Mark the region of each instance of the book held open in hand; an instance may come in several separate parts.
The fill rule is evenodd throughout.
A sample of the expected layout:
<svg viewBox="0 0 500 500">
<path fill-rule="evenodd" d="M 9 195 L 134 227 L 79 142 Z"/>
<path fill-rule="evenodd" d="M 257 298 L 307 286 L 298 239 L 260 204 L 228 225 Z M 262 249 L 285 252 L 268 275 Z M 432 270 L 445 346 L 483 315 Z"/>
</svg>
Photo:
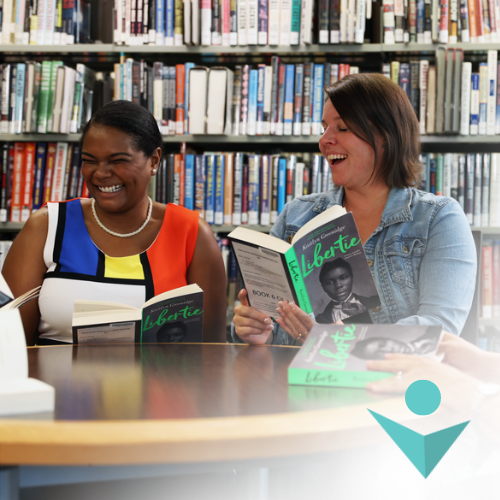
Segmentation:
<svg viewBox="0 0 500 500">
<path fill-rule="evenodd" d="M 40 291 L 41 287 L 39 286 L 29 291 L 14 299 L 14 296 L 4 278 L 0 272 L 0 311 L 5 311 L 17 309 L 31 300 L 39 296 Z"/>
<path fill-rule="evenodd" d="M 256 309 L 273 317 L 280 300 L 294 301 L 304 311 L 314 317 L 318 323 L 331 323 L 349 318 L 349 322 L 372 323 L 367 310 L 381 305 L 376 288 L 352 214 L 346 212 L 343 207 L 335 206 L 320 214 L 303 226 L 293 237 L 291 244 L 275 237 L 239 227 L 228 235 L 232 245 L 248 296 L 249 304 Z"/>
<path fill-rule="evenodd" d="M 426 357 L 435 357 L 443 332 L 442 326 L 402 325 L 369 325 L 348 323 L 344 325 L 315 325 L 301 348 L 288 368 L 288 380 L 290 385 L 307 385 L 364 388 L 367 383 L 394 376 L 394 373 L 366 370 L 366 360 L 384 359 L 387 353 L 409 354 Z"/>
<path fill-rule="evenodd" d="M 196 284 L 192 284 L 157 295 L 145 303 L 141 309 L 128 305 L 109 302 L 86 301 L 80 300 L 75 301 L 72 324 L 73 340 L 74 344 L 93 343 L 130 343 L 139 342 L 143 343 L 170 342 L 203 342 L 203 304 L 204 294 L 202 289 Z"/>
</svg>

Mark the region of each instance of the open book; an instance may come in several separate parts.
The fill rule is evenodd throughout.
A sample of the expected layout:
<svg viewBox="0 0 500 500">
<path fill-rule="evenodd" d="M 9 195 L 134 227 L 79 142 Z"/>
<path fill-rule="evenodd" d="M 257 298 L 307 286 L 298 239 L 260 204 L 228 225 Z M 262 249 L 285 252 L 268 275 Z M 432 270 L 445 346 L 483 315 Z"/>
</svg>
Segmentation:
<svg viewBox="0 0 500 500">
<path fill-rule="evenodd" d="M 372 323 L 367 310 L 380 306 L 380 301 L 354 220 L 352 213 L 347 213 L 343 207 L 335 206 L 320 214 L 306 224 L 294 235 L 290 244 L 275 237 L 240 227 L 232 231 L 229 235 L 248 296 L 249 304 L 258 310 L 273 317 L 280 300 L 294 301 L 306 312 L 315 318 L 318 323 L 331 323 L 349 318 L 349 322 Z"/>
<path fill-rule="evenodd" d="M 35 298 L 39 296 L 40 291 L 41 287 L 39 286 L 27 292 L 20 296 L 15 299 L 11 291 L 2 274 L 0 272 L 0 311 L 5 311 L 17 309 L 26 303 Z"/>
<path fill-rule="evenodd" d="M 75 300 L 72 324 L 73 340 L 75 344 L 81 343 L 142 342 L 146 343 L 167 342 L 201 342 L 203 338 L 202 332 L 203 322 L 203 304 L 204 294 L 202 289 L 196 284 L 192 284 L 157 295 L 145 303 L 140 309 L 128 305 L 106 302 Z"/>
<path fill-rule="evenodd" d="M 289 385 L 310 385 L 364 388 L 366 383 L 394 376 L 393 373 L 366 370 L 366 360 L 385 359 L 385 353 L 399 353 L 430 357 L 435 356 L 444 331 L 441 326 L 404 325 L 357 325 L 353 324 L 337 325 L 318 325 L 314 326 L 303 345 L 289 366 L 288 373 Z"/>
</svg>

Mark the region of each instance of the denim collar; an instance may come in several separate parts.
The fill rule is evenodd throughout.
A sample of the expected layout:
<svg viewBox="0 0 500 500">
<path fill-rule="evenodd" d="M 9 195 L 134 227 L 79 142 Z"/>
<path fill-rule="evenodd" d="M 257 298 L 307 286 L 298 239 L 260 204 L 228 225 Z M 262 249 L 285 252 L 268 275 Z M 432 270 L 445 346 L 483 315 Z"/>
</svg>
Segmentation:
<svg viewBox="0 0 500 500">
<path fill-rule="evenodd" d="M 412 221 L 413 217 L 410 208 L 412 197 L 412 193 L 410 189 L 404 188 L 402 189 L 394 187 L 391 190 L 383 212 L 379 228 L 386 227 L 396 223 Z M 320 213 L 335 205 L 342 205 L 344 194 L 344 187 L 338 186 L 331 191 L 321 194 L 313 208 L 314 212 Z"/>
</svg>

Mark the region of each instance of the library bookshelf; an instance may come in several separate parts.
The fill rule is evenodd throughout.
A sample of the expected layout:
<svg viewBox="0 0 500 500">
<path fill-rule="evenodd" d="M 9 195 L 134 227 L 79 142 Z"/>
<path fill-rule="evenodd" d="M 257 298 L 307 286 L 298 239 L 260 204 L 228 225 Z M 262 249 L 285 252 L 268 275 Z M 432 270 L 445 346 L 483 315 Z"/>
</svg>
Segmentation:
<svg viewBox="0 0 500 500">
<path fill-rule="evenodd" d="M 24 62 L 26 58 L 38 61 L 57 58 L 70 65 L 79 61 L 99 71 L 113 71 L 113 65 L 126 57 L 140 57 L 151 63 L 156 60 L 162 60 L 166 64 L 174 64 L 191 59 L 197 64 L 212 66 L 224 64 L 233 67 L 237 64 L 269 64 L 271 56 L 278 56 L 292 63 L 309 61 L 321 64 L 326 61 L 347 62 L 360 66 L 360 71 L 380 71 L 382 63 L 393 60 L 407 62 L 424 58 L 433 61 L 437 47 L 462 50 L 465 58 L 475 64 L 486 61 L 487 51 L 500 50 L 500 43 L 481 43 L 427 44 L 408 43 L 388 44 L 383 43 L 327 45 L 317 44 L 290 46 L 195 46 L 191 45 L 173 46 L 144 45 L 130 46 L 95 43 L 97 44 L 56 45 L 0 45 L 0 63 Z M 207 149 L 216 146 L 222 149 L 244 151 L 257 149 L 261 152 L 297 151 L 318 152 L 318 136 L 308 135 L 204 135 L 181 134 L 177 135 L 164 135 L 165 151 L 176 151 L 182 143 Z M 500 153 L 500 135 L 421 135 L 422 151 L 432 153 Z M 10 134 L 0 134 L 0 142 L 79 142 L 80 134 Z M 0 238 L 10 239 L 22 229 L 23 223 L 15 222 L 0 223 Z M 500 227 L 482 227 L 471 226 L 471 230 L 481 230 L 485 241 L 500 238 Z M 480 327 L 500 328 L 500 318 L 480 318 Z M 226 235 L 237 226 L 230 225 L 212 225 L 214 233 Z M 256 225 L 247 227 L 269 233 L 271 226 Z"/>
</svg>

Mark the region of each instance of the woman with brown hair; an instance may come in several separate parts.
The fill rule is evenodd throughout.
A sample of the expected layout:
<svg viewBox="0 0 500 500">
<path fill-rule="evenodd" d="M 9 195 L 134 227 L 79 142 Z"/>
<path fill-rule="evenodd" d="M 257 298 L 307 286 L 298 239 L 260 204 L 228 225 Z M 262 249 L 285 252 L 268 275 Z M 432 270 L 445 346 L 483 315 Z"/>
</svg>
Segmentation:
<svg viewBox="0 0 500 500">
<path fill-rule="evenodd" d="M 368 310 L 373 323 L 438 325 L 455 334 L 460 334 L 472 303 L 476 270 L 476 252 L 469 225 L 459 204 L 453 199 L 419 191 L 416 187 L 420 174 L 419 154 L 420 148 L 418 120 L 404 90 L 381 74 L 357 74 L 348 76 L 326 89 L 328 98 L 323 109 L 323 134 L 319 142 L 320 150 L 329 163 L 334 187 L 332 191 L 300 197 L 287 204 L 271 231 L 272 235 L 287 240 L 304 224 L 333 205 L 342 205 L 354 216 L 381 302 L 381 306 Z M 279 303 L 277 323 L 273 324 L 271 318 L 248 305 L 246 290 L 240 292 L 241 305 L 235 309 L 233 338 L 255 344 L 274 343 L 291 344 L 303 342 L 314 322 L 294 304 Z"/>
</svg>

